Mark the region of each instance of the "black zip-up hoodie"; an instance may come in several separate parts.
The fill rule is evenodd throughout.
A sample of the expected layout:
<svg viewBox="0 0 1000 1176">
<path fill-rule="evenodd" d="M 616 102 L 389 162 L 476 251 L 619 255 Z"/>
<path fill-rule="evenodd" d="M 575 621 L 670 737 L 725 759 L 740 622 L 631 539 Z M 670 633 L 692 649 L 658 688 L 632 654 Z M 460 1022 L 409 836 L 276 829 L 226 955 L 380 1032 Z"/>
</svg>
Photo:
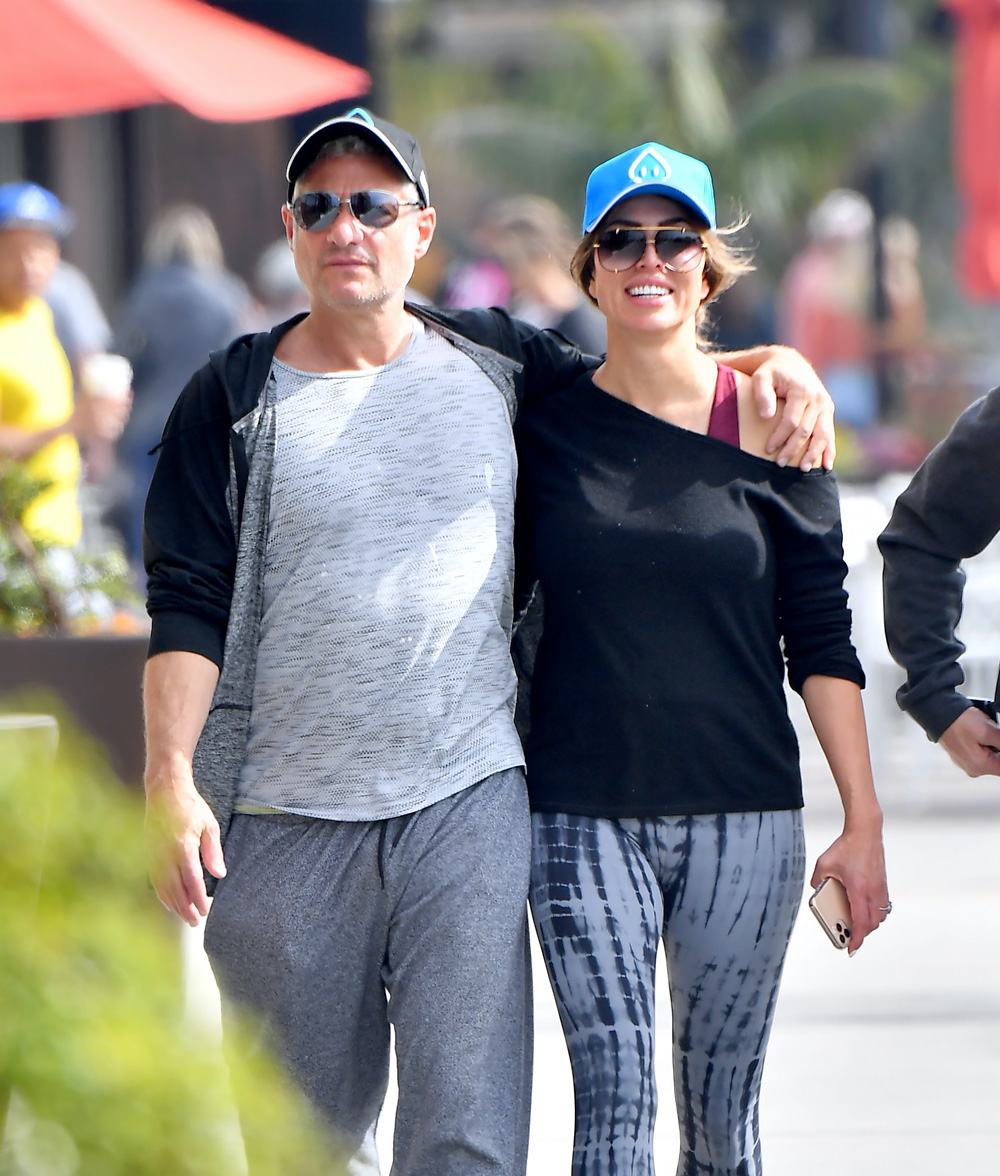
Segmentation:
<svg viewBox="0 0 1000 1176">
<path fill-rule="evenodd" d="M 897 693 L 897 700 L 935 742 L 971 703 L 958 689 L 964 678 L 958 660 L 966 646 L 954 635 L 962 610 L 962 594 L 965 578 L 960 561 L 981 552 L 1000 531 L 1000 390 L 996 388 L 961 414 L 947 437 L 931 452 L 897 501 L 889 524 L 878 540 L 885 561 L 884 584 L 886 638 L 893 657 L 907 671 L 907 680 Z"/>
</svg>

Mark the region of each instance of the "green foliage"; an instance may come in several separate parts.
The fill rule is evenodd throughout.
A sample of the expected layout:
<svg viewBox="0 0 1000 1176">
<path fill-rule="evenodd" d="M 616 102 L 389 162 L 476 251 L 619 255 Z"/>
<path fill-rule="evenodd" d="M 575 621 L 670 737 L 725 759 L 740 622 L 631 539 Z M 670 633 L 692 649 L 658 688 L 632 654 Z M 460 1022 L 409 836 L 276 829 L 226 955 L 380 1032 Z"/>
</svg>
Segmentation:
<svg viewBox="0 0 1000 1176">
<path fill-rule="evenodd" d="M 2 1176 L 30 1176 L 236 1176 L 245 1170 L 226 1069 L 218 1044 L 182 1020 L 177 924 L 160 909 L 145 877 L 140 797 L 115 781 L 94 749 L 62 725 L 61 751 L 54 760 L 34 732 L 0 732 L 0 1084 L 0 1131 L 4 1104 L 14 1091 L 0 1163 Z M 307 1176 L 331 1171 L 329 1147 L 296 1094 L 256 1044 L 253 1033 L 234 1031 L 232 1081 L 252 1131 L 254 1172 L 264 1176 Z"/>
<path fill-rule="evenodd" d="M 68 628 L 81 633 L 107 622 L 117 605 L 138 607 L 139 601 L 132 587 L 130 571 L 122 551 L 115 549 L 96 555 L 49 545 L 29 538 L 21 529 L 20 540 L 30 548 L 30 561 L 15 539 L 13 526 L 19 527 L 30 503 L 52 483 L 32 478 L 20 462 L 0 462 L 0 634 L 25 635 Z"/>
</svg>

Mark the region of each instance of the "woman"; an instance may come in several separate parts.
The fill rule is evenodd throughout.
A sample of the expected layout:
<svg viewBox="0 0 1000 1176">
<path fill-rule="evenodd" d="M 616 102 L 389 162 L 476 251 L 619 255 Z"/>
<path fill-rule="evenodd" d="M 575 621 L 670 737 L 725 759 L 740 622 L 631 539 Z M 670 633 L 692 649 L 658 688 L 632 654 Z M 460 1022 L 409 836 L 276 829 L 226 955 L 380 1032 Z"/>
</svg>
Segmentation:
<svg viewBox="0 0 1000 1176">
<path fill-rule="evenodd" d="M 574 1174 L 651 1173 L 655 1092 L 653 1074 L 653 981 L 658 941 L 664 939 L 670 983 L 682 1176 L 759 1173 L 757 1113 L 761 1069 L 784 956 L 801 895 L 805 866 L 797 746 L 782 692 L 786 660 L 791 687 L 801 692 L 844 802 L 844 832 L 817 861 L 812 883 L 832 875 L 848 888 L 855 951 L 888 911 L 879 808 L 872 785 L 860 692 L 864 677 L 850 641 L 835 479 L 827 471 L 780 468 L 764 454 L 769 424 L 756 417 L 746 377 L 719 366 L 698 344 L 705 306 L 746 267 L 716 230 L 712 180 L 705 164 L 658 144 L 644 144 L 597 167 L 588 182 L 583 236 L 572 271 L 608 320 L 608 358 L 593 374 L 528 406 L 520 417 L 519 576 L 541 606 L 543 625 L 533 668 L 526 749 L 533 816 L 532 909 L 570 1051 L 576 1091 Z"/>
</svg>

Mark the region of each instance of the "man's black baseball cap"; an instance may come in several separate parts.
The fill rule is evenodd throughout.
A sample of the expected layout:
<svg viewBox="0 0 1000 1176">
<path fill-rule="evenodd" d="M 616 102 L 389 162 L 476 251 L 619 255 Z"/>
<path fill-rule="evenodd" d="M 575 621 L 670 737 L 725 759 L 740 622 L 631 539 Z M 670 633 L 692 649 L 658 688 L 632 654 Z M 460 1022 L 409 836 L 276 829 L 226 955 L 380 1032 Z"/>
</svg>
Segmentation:
<svg viewBox="0 0 1000 1176">
<path fill-rule="evenodd" d="M 416 185 L 420 199 L 426 207 L 430 204 L 425 165 L 418 143 L 412 135 L 391 123 L 375 116 L 362 107 L 357 107 L 342 116 L 325 121 L 314 128 L 305 136 L 292 153 L 286 169 L 288 185 L 288 202 L 292 200 L 295 183 L 314 163 L 323 145 L 346 135 L 356 134 L 373 142 L 394 160 L 409 180 Z"/>
</svg>

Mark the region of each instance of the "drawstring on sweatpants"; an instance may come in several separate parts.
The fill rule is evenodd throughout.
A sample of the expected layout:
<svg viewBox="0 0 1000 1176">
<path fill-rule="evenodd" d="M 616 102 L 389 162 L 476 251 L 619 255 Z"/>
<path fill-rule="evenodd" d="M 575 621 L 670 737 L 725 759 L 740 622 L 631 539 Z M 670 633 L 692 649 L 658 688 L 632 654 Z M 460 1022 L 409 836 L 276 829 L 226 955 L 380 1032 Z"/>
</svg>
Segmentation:
<svg viewBox="0 0 1000 1176">
<path fill-rule="evenodd" d="M 380 823 L 377 852 L 377 866 L 381 885 L 381 889 L 385 890 L 385 865 L 386 861 L 385 848 L 386 837 L 389 820 L 384 820 Z M 411 813 L 401 817 L 399 827 L 392 840 L 390 852 L 396 849 L 409 822 L 415 814 Z"/>
<path fill-rule="evenodd" d="M 381 888 L 385 890 L 385 872 L 384 853 L 387 821 L 380 822 L 377 853 L 377 866 L 380 880 Z"/>
</svg>

